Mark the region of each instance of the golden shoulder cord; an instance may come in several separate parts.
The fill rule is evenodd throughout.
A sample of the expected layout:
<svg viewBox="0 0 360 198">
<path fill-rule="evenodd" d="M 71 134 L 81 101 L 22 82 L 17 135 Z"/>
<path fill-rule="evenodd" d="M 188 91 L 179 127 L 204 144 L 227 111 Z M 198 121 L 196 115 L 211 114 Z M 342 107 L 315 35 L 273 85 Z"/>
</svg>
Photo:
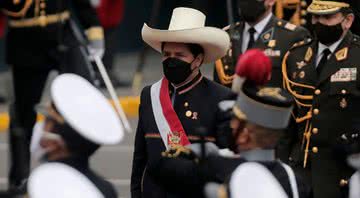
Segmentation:
<svg viewBox="0 0 360 198">
<path fill-rule="evenodd" d="M 306 121 L 305 125 L 305 129 L 303 134 L 302 147 L 304 150 L 304 158 L 303 167 L 305 168 L 307 163 L 309 148 L 311 137 L 311 131 L 312 127 L 311 123 L 312 113 L 312 105 L 310 104 L 305 104 L 299 101 L 300 100 L 312 100 L 314 96 L 310 95 L 304 95 L 296 93 L 292 88 L 294 86 L 310 89 L 315 90 L 314 86 L 307 85 L 294 82 L 289 79 L 287 73 L 287 67 L 286 62 L 290 53 L 291 52 L 287 52 L 284 57 L 282 64 L 283 84 L 284 88 L 288 90 L 293 96 L 296 103 L 299 107 L 304 107 L 309 108 L 309 110 L 305 116 L 301 117 L 296 117 L 296 115 L 292 114 L 296 121 L 296 123 L 301 123 Z"/>
</svg>

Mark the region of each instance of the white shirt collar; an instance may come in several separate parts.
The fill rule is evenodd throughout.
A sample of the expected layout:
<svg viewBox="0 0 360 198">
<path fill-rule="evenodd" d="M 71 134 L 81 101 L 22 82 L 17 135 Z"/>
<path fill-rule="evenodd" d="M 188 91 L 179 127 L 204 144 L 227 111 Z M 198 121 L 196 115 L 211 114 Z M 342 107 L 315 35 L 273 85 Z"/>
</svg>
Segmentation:
<svg viewBox="0 0 360 198">
<path fill-rule="evenodd" d="M 327 46 L 319 42 L 318 43 L 318 53 L 317 53 L 319 57 L 322 54 L 323 50 L 324 50 L 328 48 L 331 52 L 332 53 L 334 53 L 337 48 L 344 38 L 339 39 L 337 42 L 336 42 L 332 44 L 329 46 Z"/>
<path fill-rule="evenodd" d="M 274 15 L 270 12 L 269 14 L 254 26 L 255 31 L 256 29 L 256 34 L 258 35 L 263 32 L 263 31 L 265 27 L 269 22 L 271 18 Z M 245 23 L 245 25 L 244 32 L 248 32 L 248 30 L 252 27 L 247 23 Z"/>
<path fill-rule="evenodd" d="M 256 31 L 256 32 L 254 35 L 255 42 L 257 39 L 258 41 L 258 39 L 260 35 L 263 31 L 268 23 L 269 23 L 271 18 L 272 18 L 273 14 L 271 13 L 269 13 L 266 17 L 256 24 L 254 27 Z M 242 52 L 245 52 L 247 50 L 249 39 L 250 41 L 250 35 L 248 31 L 251 27 L 248 23 L 245 23 L 244 29 L 242 35 L 242 44 L 241 48 Z"/>
<path fill-rule="evenodd" d="M 328 58 L 333 54 L 340 44 L 344 38 L 343 36 L 341 39 L 340 39 L 336 42 L 329 46 L 327 46 L 319 42 L 318 43 L 318 50 L 316 60 L 316 66 L 314 67 L 317 67 L 320 62 L 321 59 L 323 55 L 323 51 L 326 49 L 329 49 L 331 53 L 327 58 Z"/>
</svg>

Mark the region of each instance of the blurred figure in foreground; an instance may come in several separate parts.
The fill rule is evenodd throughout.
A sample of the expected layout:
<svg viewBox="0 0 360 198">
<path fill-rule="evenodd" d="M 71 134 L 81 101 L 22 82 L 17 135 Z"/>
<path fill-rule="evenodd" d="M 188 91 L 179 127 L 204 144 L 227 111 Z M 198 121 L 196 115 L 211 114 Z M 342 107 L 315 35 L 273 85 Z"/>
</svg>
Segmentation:
<svg viewBox="0 0 360 198">
<path fill-rule="evenodd" d="M 90 168 L 89 163 L 90 158 L 101 145 L 111 145 L 119 143 L 123 136 L 123 128 L 117 114 L 104 95 L 87 81 L 81 77 L 73 74 L 64 74 L 57 77 L 51 85 L 51 105 L 44 107 L 39 106 L 37 110 L 45 116 L 45 121 L 41 122 L 36 125 L 32 142 L 32 153 L 34 158 L 39 160 L 40 163 L 53 162 L 63 163 L 75 169 L 84 175 L 95 185 L 105 198 L 117 198 L 117 193 L 111 184 L 98 175 Z"/>
</svg>

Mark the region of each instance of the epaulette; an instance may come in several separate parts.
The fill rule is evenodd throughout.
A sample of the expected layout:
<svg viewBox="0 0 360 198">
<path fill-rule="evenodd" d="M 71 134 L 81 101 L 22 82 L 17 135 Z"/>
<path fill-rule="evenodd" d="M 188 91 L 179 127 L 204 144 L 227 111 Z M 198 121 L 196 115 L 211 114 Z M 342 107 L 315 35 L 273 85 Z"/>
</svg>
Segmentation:
<svg viewBox="0 0 360 198">
<path fill-rule="evenodd" d="M 298 42 L 294 43 L 290 49 L 291 50 L 299 47 L 304 46 L 312 42 L 313 40 L 311 38 L 307 38 L 303 40 Z"/>
<path fill-rule="evenodd" d="M 224 31 L 228 31 L 230 29 L 231 25 L 227 25 L 229 26 L 225 26 L 223 29 Z M 240 22 L 236 22 L 235 25 L 235 27 L 238 27 L 241 23 Z"/>
<path fill-rule="evenodd" d="M 280 20 L 277 22 L 277 26 L 287 30 L 290 31 L 295 31 L 298 26 L 289 22 L 283 20 Z"/>
</svg>

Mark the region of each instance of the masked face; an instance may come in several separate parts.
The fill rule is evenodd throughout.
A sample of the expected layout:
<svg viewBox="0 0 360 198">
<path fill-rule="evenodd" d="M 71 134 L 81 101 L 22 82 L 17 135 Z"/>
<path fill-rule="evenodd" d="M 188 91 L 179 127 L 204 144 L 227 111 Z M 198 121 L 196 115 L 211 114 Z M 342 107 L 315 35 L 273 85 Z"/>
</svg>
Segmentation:
<svg viewBox="0 0 360 198">
<path fill-rule="evenodd" d="M 163 61 L 163 71 L 165 76 L 171 83 L 175 84 L 179 84 L 183 82 L 191 75 L 193 71 L 191 67 L 191 63 L 186 62 L 177 58 L 175 58 L 169 57 Z"/>
<path fill-rule="evenodd" d="M 313 28 L 314 34 L 319 41 L 321 43 L 325 45 L 330 45 L 334 43 L 340 39 L 343 34 L 344 31 L 341 24 L 342 22 L 339 23 L 335 25 L 325 25 L 319 22 L 315 23 L 317 24 L 313 24 Z"/>
<path fill-rule="evenodd" d="M 237 1 L 239 14 L 242 19 L 247 22 L 250 23 L 256 22 L 266 11 L 266 6 L 265 8 L 264 0 L 239 0 Z"/>
</svg>

